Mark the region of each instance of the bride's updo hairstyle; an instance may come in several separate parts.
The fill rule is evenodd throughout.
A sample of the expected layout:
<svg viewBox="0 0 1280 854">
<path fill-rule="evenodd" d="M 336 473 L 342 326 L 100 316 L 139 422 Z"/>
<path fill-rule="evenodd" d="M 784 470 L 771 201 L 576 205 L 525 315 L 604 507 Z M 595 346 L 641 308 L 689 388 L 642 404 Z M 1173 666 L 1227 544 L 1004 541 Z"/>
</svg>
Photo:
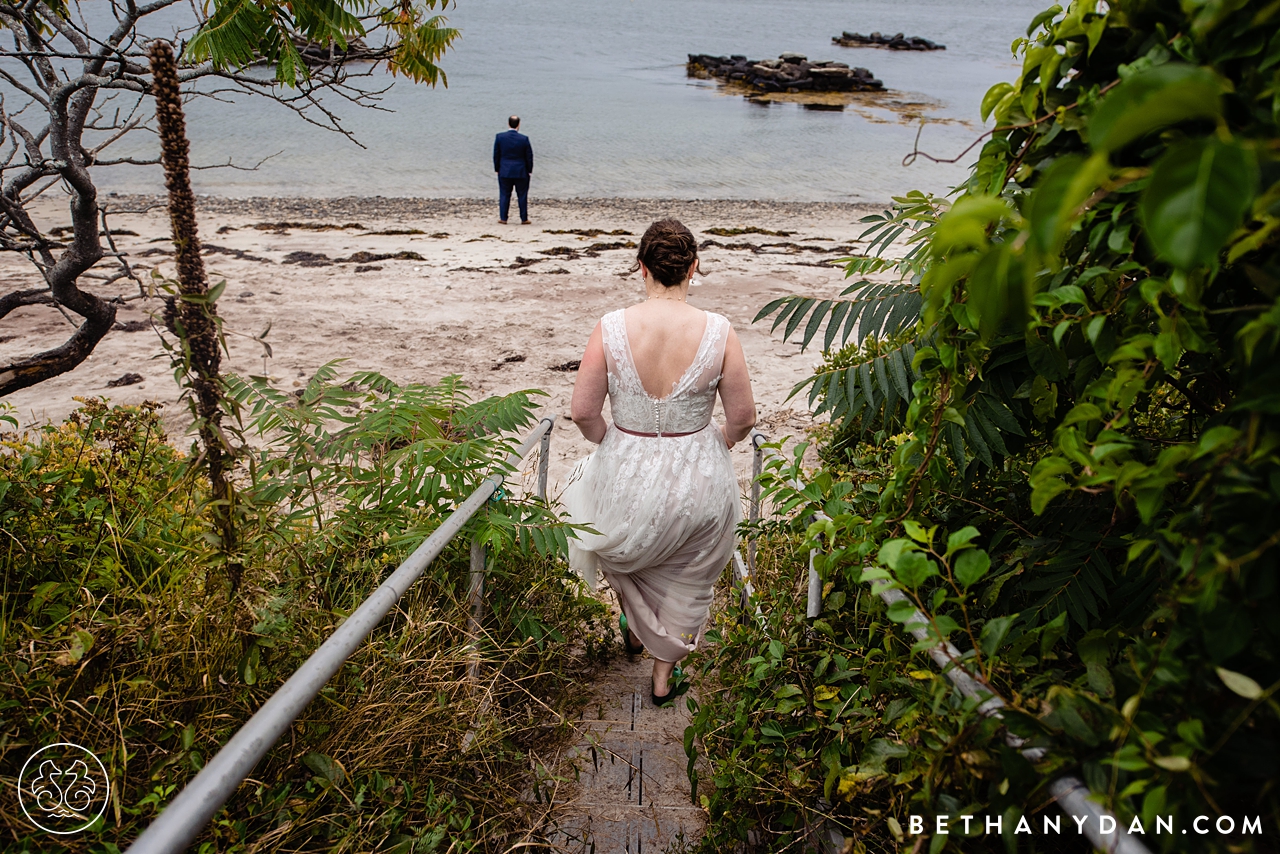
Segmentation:
<svg viewBox="0 0 1280 854">
<path fill-rule="evenodd" d="M 637 263 L 631 268 L 631 272 L 639 271 L 641 262 L 649 270 L 657 281 L 667 287 L 675 287 L 684 281 L 697 257 L 697 244 L 690 230 L 677 220 L 669 218 L 654 222 L 645 232 L 640 243 L 637 255 Z"/>
</svg>

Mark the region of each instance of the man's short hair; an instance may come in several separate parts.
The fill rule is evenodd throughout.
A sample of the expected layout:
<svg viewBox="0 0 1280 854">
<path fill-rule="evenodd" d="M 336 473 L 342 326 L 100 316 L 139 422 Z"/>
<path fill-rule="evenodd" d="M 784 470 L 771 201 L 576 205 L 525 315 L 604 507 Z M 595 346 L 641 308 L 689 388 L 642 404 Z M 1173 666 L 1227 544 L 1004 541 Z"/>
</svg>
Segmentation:
<svg viewBox="0 0 1280 854">
<path fill-rule="evenodd" d="M 518 128 L 521 119 L 517 116 L 513 115 L 509 117 L 508 122 L 509 128 L 514 129 Z"/>
</svg>

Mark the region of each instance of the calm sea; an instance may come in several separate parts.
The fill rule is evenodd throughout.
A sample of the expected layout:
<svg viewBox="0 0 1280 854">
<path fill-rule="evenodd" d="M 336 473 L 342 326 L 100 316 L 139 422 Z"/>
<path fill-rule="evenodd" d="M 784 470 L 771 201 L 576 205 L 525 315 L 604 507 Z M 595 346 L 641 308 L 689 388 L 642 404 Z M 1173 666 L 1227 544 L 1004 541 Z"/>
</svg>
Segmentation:
<svg viewBox="0 0 1280 854">
<path fill-rule="evenodd" d="M 512 112 L 522 116 L 536 154 L 533 194 L 548 197 L 668 197 L 880 202 L 912 188 L 943 192 L 965 177 L 967 163 L 902 165 L 921 123 L 883 106 L 853 105 L 839 112 L 807 110 L 795 104 L 760 105 L 723 92 L 714 82 L 688 79 L 684 67 L 687 53 L 746 54 L 754 60 L 792 51 L 867 67 L 891 90 L 892 100 L 924 105 L 920 148 L 940 157 L 955 156 L 984 129 L 978 118 L 979 99 L 990 85 L 1018 75 L 1009 48 L 1045 0 L 551 0 L 461 0 L 446 13 L 463 34 L 442 62 L 450 85 L 434 89 L 397 80 L 380 102 L 386 112 L 362 110 L 331 98 L 329 102 L 364 147 L 307 125 L 269 100 L 241 97 L 232 104 L 196 101 L 188 109 L 194 162 L 252 164 L 270 156 L 255 172 L 220 170 L 196 173 L 197 192 L 225 195 L 487 197 L 496 193 L 491 161 L 492 138 Z M 918 35 L 946 44 L 948 50 L 925 53 L 841 48 L 830 41 L 843 30 Z M 102 183 L 106 190 L 158 193 L 163 184 L 156 168 L 113 168 Z M 140 135 L 117 151 L 144 154 L 155 143 Z"/>
</svg>

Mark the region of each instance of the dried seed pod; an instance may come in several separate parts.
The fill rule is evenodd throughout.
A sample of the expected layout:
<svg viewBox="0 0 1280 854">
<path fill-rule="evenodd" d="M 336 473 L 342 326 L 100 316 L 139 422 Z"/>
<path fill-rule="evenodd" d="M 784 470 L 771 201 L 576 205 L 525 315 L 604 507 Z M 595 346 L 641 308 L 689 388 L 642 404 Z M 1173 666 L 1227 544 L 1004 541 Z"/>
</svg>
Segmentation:
<svg viewBox="0 0 1280 854">
<path fill-rule="evenodd" d="M 238 584 L 241 566 L 231 557 L 236 547 L 233 504 L 234 495 L 226 473 L 229 465 L 221 431 L 220 350 L 215 305 L 205 299 L 168 298 L 164 314 L 166 326 L 177 335 L 180 319 L 187 360 L 187 380 L 195 396 L 195 408 L 211 484 L 215 525 L 223 553 L 227 556 L 232 589 Z M 195 203 L 189 176 L 189 145 L 186 134 L 174 53 L 170 43 L 156 39 L 149 46 L 156 110 L 173 237 L 180 295 L 188 297 L 207 297 L 208 289 L 197 230 Z"/>
</svg>

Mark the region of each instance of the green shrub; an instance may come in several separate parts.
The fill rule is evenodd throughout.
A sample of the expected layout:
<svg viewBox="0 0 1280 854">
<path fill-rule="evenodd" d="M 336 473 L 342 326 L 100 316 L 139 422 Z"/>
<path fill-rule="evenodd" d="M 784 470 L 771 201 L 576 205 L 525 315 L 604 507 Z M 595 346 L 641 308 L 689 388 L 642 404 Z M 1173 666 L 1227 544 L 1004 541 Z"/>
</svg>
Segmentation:
<svg viewBox="0 0 1280 854">
<path fill-rule="evenodd" d="M 895 271 L 902 283 L 883 299 L 901 306 L 915 290 L 919 312 L 878 307 L 871 326 L 831 329 L 867 293 L 854 284 L 852 302 L 789 297 L 765 308 L 810 341 L 826 326 L 825 346 L 871 331 L 878 344 L 860 363 L 835 357 L 806 385 L 850 440 L 905 413 L 897 443 L 879 432 L 873 453 L 884 461 L 871 494 L 854 488 L 844 472 L 869 452 L 846 441 L 845 455 L 799 496 L 776 480 L 775 498 L 804 516 L 822 507 L 833 521 L 810 527 L 805 545 L 820 545 L 826 607 L 811 636 L 828 638 L 815 649 L 796 639 L 786 679 L 802 688 L 813 715 L 824 647 L 867 648 L 868 621 L 908 622 L 917 607 L 934 642 L 946 637 L 965 650 L 966 666 L 1011 703 L 1003 721 L 1012 733 L 1050 749 L 1043 760 L 1027 763 L 953 697 L 928 708 L 928 726 L 909 721 L 885 736 L 895 761 L 880 766 L 862 727 L 794 734 L 787 746 L 823 759 L 796 768 L 808 794 L 834 779 L 835 818 L 856 825 L 869 791 L 885 806 L 864 845 L 892 847 L 909 814 L 953 816 L 951 835 L 926 834 L 929 849 L 1000 847 L 995 837 L 957 833 L 956 813 L 1002 815 L 1009 848 L 1043 846 L 1047 839 L 1010 833 L 1017 816 L 1048 808 L 1047 783 L 1064 772 L 1079 775 L 1127 828 L 1138 818 L 1151 850 L 1268 850 L 1280 821 L 1277 712 L 1280 527 L 1280 207 L 1279 118 L 1280 8 L 1264 2 L 1181 4 L 1121 0 L 1048 9 L 1015 46 L 1024 66 L 1018 81 L 993 86 L 981 108 L 998 124 L 967 181 L 952 202 L 911 194 L 868 223 L 875 239 L 910 238 L 907 257 L 854 260 L 850 273 Z M 922 687 L 904 679 L 882 690 L 883 716 L 923 702 Z M 1197 815 L 1235 817 L 1236 834 L 1182 835 Z M 742 816 L 753 793 L 743 788 L 721 798 L 720 813 Z M 903 675 L 923 666 L 905 645 L 884 643 Z M 909 603 L 885 610 L 865 592 L 902 589 Z M 1240 834 L 1244 816 L 1261 817 L 1263 836 Z M 1172 815 L 1176 833 L 1155 836 L 1155 817 Z M 763 827 L 783 813 L 781 806 L 745 824 Z M 840 780 L 861 796 L 841 805 Z"/>
<path fill-rule="evenodd" d="M 129 409 L 89 399 L 62 425 L 6 440 L 0 455 L 0 525 L 5 533 L 3 609 L 0 638 L 0 776 L 8 786 L 35 747 L 70 740 L 93 748 L 112 776 L 112 797 L 105 818 L 85 833 L 59 840 L 31 828 L 12 800 L 0 809 L 5 851 L 110 851 L 124 847 L 383 578 L 488 474 L 504 469 L 511 433 L 533 423 L 528 393 L 471 402 L 455 377 L 436 385 L 398 385 L 369 372 L 340 383 L 327 365 L 298 396 L 280 393 L 258 380 L 227 379 L 255 448 L 238 472 L 241 582 L 232 592 L 216 570 L 222 560 L 213 537 L 207 485 L 193 461 L 168 444 L 153 405 Z M 578 697 L 566 690 L 594 667 L 609 635 L 601 604 L 583 594 L 561 557 L 567 529 L 541 501 L 506 497 L 487 504 L 301 715 L 196 842 L 199 851 L 278 850 L 504 850 L 524 832 L 533 805 L 526 796 L 531 759 L 563 736 Z M 487 541 L 493 552 L 479 634 L 470 629 L 468 542 Z M 479 662 L 479 682 L 466 679 L 469 665 Z"/>
</svg>

